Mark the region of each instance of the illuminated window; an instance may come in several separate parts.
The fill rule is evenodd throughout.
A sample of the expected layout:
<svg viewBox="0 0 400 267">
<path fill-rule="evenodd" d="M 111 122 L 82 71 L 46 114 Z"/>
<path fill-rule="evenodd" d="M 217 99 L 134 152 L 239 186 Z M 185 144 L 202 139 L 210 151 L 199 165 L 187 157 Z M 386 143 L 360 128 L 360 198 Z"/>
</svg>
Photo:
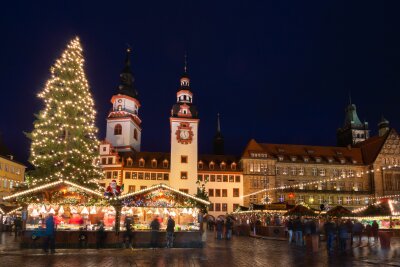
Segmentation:
<svg viewBox="0 0 400 267">
<path fill-rule="evenodd" d="M 128 158 L 127 161 L 127 166 L 132 166 L 133 162 L 134 161 L 130 158 Z"/>
<path fill-rule="evenodd" d="M 313 167 L 315 168 L 312 168 L 312 174 L 313 176 L 317 176 L 317 172 L 318 174 L 317 169 L 318 168 Z"/>
<path fill-rule="evenodd" d="M 221 170 L 225 170 L 226 169 L 226 165 L 223 161 L 220 165 Z"/>
<path fill-rule="evenodd" d="M 151 164 L 152 166 L 152 168 L 156 168 L 157 166 L 157 160 L 153 159 Z"/>
<path fill-rule="evenodd" d="M 120 124 L 116 124 L 118 125 L 115 125 L 114 130 L 114 135 L 121 135 L 122 133 L 122 126 Z"/>
<path fill-rule="evenodd" d="M 181 179 L 188 179 L 188 176 L 186 170 L 184 173 L 182 170 L 181 175 Z"/>
<path fill-rule="evenodd" d="M 210 162 L 209 167 L 212 171 L 213 170 L 215 166 L 215 163 L 214 162 Z"/>
<path fill-rule="evenodd" d="M 163 168 L 168 168 L 168 160 L 164 160 L 163 163 Z"/>
<path fill-rule="evenodd" d="M 236 170 L 237 164 L 236 163 L 232 163 L 231 165 L 231 169 L 234 170 Z"/>
</svg>

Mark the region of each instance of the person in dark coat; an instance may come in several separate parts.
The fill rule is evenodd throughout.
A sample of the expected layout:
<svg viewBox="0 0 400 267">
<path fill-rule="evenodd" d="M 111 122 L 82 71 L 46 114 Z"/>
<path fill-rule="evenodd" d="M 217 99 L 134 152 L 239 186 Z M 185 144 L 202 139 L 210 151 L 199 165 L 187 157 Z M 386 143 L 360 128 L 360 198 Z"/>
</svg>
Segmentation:
<svg viewBox="0 0 400 267">
<path fill-rule="evenodd" d="M 175 222 L 171 216 L 169 216 L 168 219 L 166 231 L 167 239 L 167 248 L 171 248 L 173 247 L 174 231 L 175 226 Z"/>
<path fill-rule="evenodd" d="M 154 248 L 158 247 L 158 235 L 160 227 L 160 223 L 157 215 L 153 220 L 150 225 L 151 231 L 151 247 Z"/>
<path fill-rule="evenodd" d="M 379 226 L 377 222 L 375 221 L 377 220 L 374 220 L 371 226 L 372 233 L 374 237 L 374 241 L 377 242 L 378 238 Z"/>
<path fill-rule="evenodd" d="M 339 241 L 339 245 L 340 251 L 344 252 L 346 249 L 346 244 L 348 236 L 347 225 L 343 222 L 341 222 L 338 228 Z"/>
<path fill-rule="evenodd" d="M 228 217 L 226 221 L 225 227 L 226 231 L 226 240 L 230 240 L 232 236 L 232 231 L 233 225 L 232 220 Z"/>
<path fill-rule="evenodd" d="M 328 219 L 326 223 L 325 221 L 324 227 L 327 243 L 327 248 L 328 252 L 331 252 L 333 249 L 333 244 L 335 236 L 336 228 L 336 226 L 334 222 L 330 219 Z"/>
<path fill-rule="evenodd" d="M 303 224 L 299 216 L 294 222 L 293 225 L 293 229 L 295 233 L 296 245 L 299 246 L 303 246 Z"/>
<path fill-rule="evenodd" d="M 53 214 L 50 213 L 45 220 L 46 229 L 45 230 L 45 236 L 43 244 L 43 251 L 46 253 L 48 253 L 49 246 L 50 244 L 50 249 L 52 254 L 55 253 L 55 225 L 54 221 Z"/>
<path fill-rule="evenodd" d="M 132 225 L 131 227 L 132 219 L 128 217 L 127 217 L 124 224 L 125 224 L 126 231 L 124 235 L 124 247 L 127 248 L 132 248 L 132 234 L 133 236 L 132 229 Z"/>
<path fill-rule="evenodd" d="M 293 221 L 291 217 L 287 222 L 286 227 L 287 227 L 289 240 L 288 239 L 289 244 L 291 244 L 293 239 Z"/>
<path fill-rule="evenodd" d="M 353 244 L 353 223 L 349 218 L 346 222 L 347 229 L 349 236 L 349 237 L 351 241 L 351 247 Z"/>
<path fill-rule="evenodd" d="M 372 226 L 369 224 L 368 223 L 365 227 L 365 232 L 367 236 L 368 240 L 368 244 L 370 241 L 371 236 L 372 238 Z"/>
<path fill-rule="evenodd" d="M 359 241 L 359 245 L 361 245 L 362 233 L 364 229 L 364 227 L 362 223 L 358 221 L 356 221 L 353 226 L 353 233 L 355 237 L 358 237 Z"/>
<path fill-rule="evenodd" d="M 217 239 L 220 240 L 222 239 L 222 235 L 224 224 L 224 223 L 221 218 L 218 218 L 217 221 L 216 225 Z"/>
<path fill-rule="evenodd" d="M 105 247 L 104 246 L 104 241 L 106 237 L 105 229 L 104 226 L 104 222 L 102 221 L 101 220 L 98 224 L 98 226 L 96 238 L 97 238 L 96 247 L 97 249 Z"/>
</svg>

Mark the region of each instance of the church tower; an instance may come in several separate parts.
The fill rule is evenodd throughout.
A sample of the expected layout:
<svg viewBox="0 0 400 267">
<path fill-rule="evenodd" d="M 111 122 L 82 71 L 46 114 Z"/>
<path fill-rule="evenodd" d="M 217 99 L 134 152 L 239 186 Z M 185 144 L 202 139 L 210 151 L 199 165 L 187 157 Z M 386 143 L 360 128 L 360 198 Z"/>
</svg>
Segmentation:
<svg viewBox="0 0 400 267">
<path fill-rule="evenodd" d="M 347 145 L 353 146 L 358 143 L 364 141 L 369 138 L 368 122 L 362 123 L 357 115 L 356 106 L 352 104 L 351 99 L 349 104 L 345 110 L 345 116 L 344 127 L 337 129 L 337 145 L 340 146 L 349 146 Z"/>
<path fill-rule="evenodd" d="M 217 129 L 216 133 L 214 137 L 213 146 L 213 153 L 216 155 L 224 155 L 224 138 L 221 132 L 220 119 L 220 115 L 218 112 L 217 117 Z"/>
<path fill-rule="evenodd" d="M 198 128 L 199 122 L 197 109 L 193 104 L 193 94 L 191 90 L 189 76 L 187 70 L 186 56 L 185 59 L 185 63 L 184 72 L 180 79 L 180 85 L 176 96 L 178 101 L 172 106 L 170 121 L 171 134 L 170 184 L 172 187 L 191 194 L 197 194 L 197 175 L 198 153 Z"/>
<path fill-rule="evenodd" d="M 137 91 L 134 85 L 134 77 L 131 68 L 130 55 L 131 51 L 128 47 L 126 54 L 125 65 L 120 75 L 120 84 L 118 87 L 117 93 L 111 97 L 112 108 L 107 118 L 107 125 L 106 140 L 112 144 L 117 151 L 140 151 L 141 141 L 141 121 L 138 115 L 140 104 Z"/>
</svg>

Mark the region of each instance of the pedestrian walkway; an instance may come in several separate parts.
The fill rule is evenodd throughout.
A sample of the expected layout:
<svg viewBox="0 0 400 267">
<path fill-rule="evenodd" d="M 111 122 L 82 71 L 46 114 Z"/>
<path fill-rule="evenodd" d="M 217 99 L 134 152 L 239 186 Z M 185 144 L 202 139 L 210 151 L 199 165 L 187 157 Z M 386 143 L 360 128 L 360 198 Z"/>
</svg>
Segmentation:
<svg viewBox="0 0 400 267">
<path fill-rule="evenodd" d="M 230 266 L 338 266 L 372 266 L 376 263 L 380 266 L 399 266 L 400 258 L 400 240 L 395 238 L 391 250 L 381 250 L 379 245 L 371 246 L 362 245 L 349 250 L 346 254 L 336 253 L 328 256 L 323 242 L 318 253 L 307 252 L 304 247 L 300 248 L 281 241 L 260 239 L 248 237 L 233 237 L 231 241 L 223 240 L 215 240 L 210 232 L 206 246 L 202 249 L 106 249 L 102 250 L 88 249 L 59 249 L 55 255 L 47 255 L 38 249 L 31 249 L 19 250 L 14 238 L 3 232 L 0 236 L 0 266 L 16 266 L 20 267 L 53 266 L 61 267 L 82 266 L 94 266 L 98 267 L 107 266 L 209 266 L 217 267 Z"/>
</svg>

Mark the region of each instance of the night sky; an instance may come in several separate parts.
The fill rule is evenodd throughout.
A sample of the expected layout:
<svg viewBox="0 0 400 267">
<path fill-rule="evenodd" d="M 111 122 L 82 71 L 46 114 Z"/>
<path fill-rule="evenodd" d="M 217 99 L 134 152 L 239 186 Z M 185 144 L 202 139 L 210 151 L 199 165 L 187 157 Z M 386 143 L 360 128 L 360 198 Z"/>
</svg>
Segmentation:
<svg viewBox="0 0 400 267">
<path fill-rule="evenodd" d="M 35 96 L 42 89 L 50 74 L 49 69 L 75 34 L 81 38 L 86 60 L 85 68 L 98 113 L 97 120 L 100 140 L 105 138 L 106 116 L 111 107 L 110 98 L 117 90 L 127 43 L 133 47 L 132 66 L 142 106 L 138 112 L 143 122 L 142 151 L 170 151 L 169 117 L 183 69 L 184 55 L 187 50 L 192 89 L 200 118 L 199 153 L 210 153 L 216 126 L 216 114 L 221 112 L 221 122 L 227 153 L 240 154 L 249 140 L 253 138 L 260 142 L 320 145 L 336 145 L 336 128 L 343 126 L 344 110 L 349 101 L 349 91 L 357 108 L 360 119 L 368 121 L 373 135 L 377 133 L 377 124 L 382 114 L 390 121 L 392 127 L 400 130 L 399 98 L 400 94 L 400 26 L 398 12 L 400 4 L 378 1 L 195 1 L 129 1 L 106 1 L 103 5 L 100 1 L 57 4 L 55 0 L 48 3 L 37 1 L 9 1 L 1 4 L 0 27 L 2 33 L 0 70 L 2 98 L 0 128 L 5 142 L 20 162 L 26 162 L 29 154 L 30 141 L 24 136 L 23 131 L 31 131 L 34 116 L 42 107 L 42 102 Z"/>
</svg>

